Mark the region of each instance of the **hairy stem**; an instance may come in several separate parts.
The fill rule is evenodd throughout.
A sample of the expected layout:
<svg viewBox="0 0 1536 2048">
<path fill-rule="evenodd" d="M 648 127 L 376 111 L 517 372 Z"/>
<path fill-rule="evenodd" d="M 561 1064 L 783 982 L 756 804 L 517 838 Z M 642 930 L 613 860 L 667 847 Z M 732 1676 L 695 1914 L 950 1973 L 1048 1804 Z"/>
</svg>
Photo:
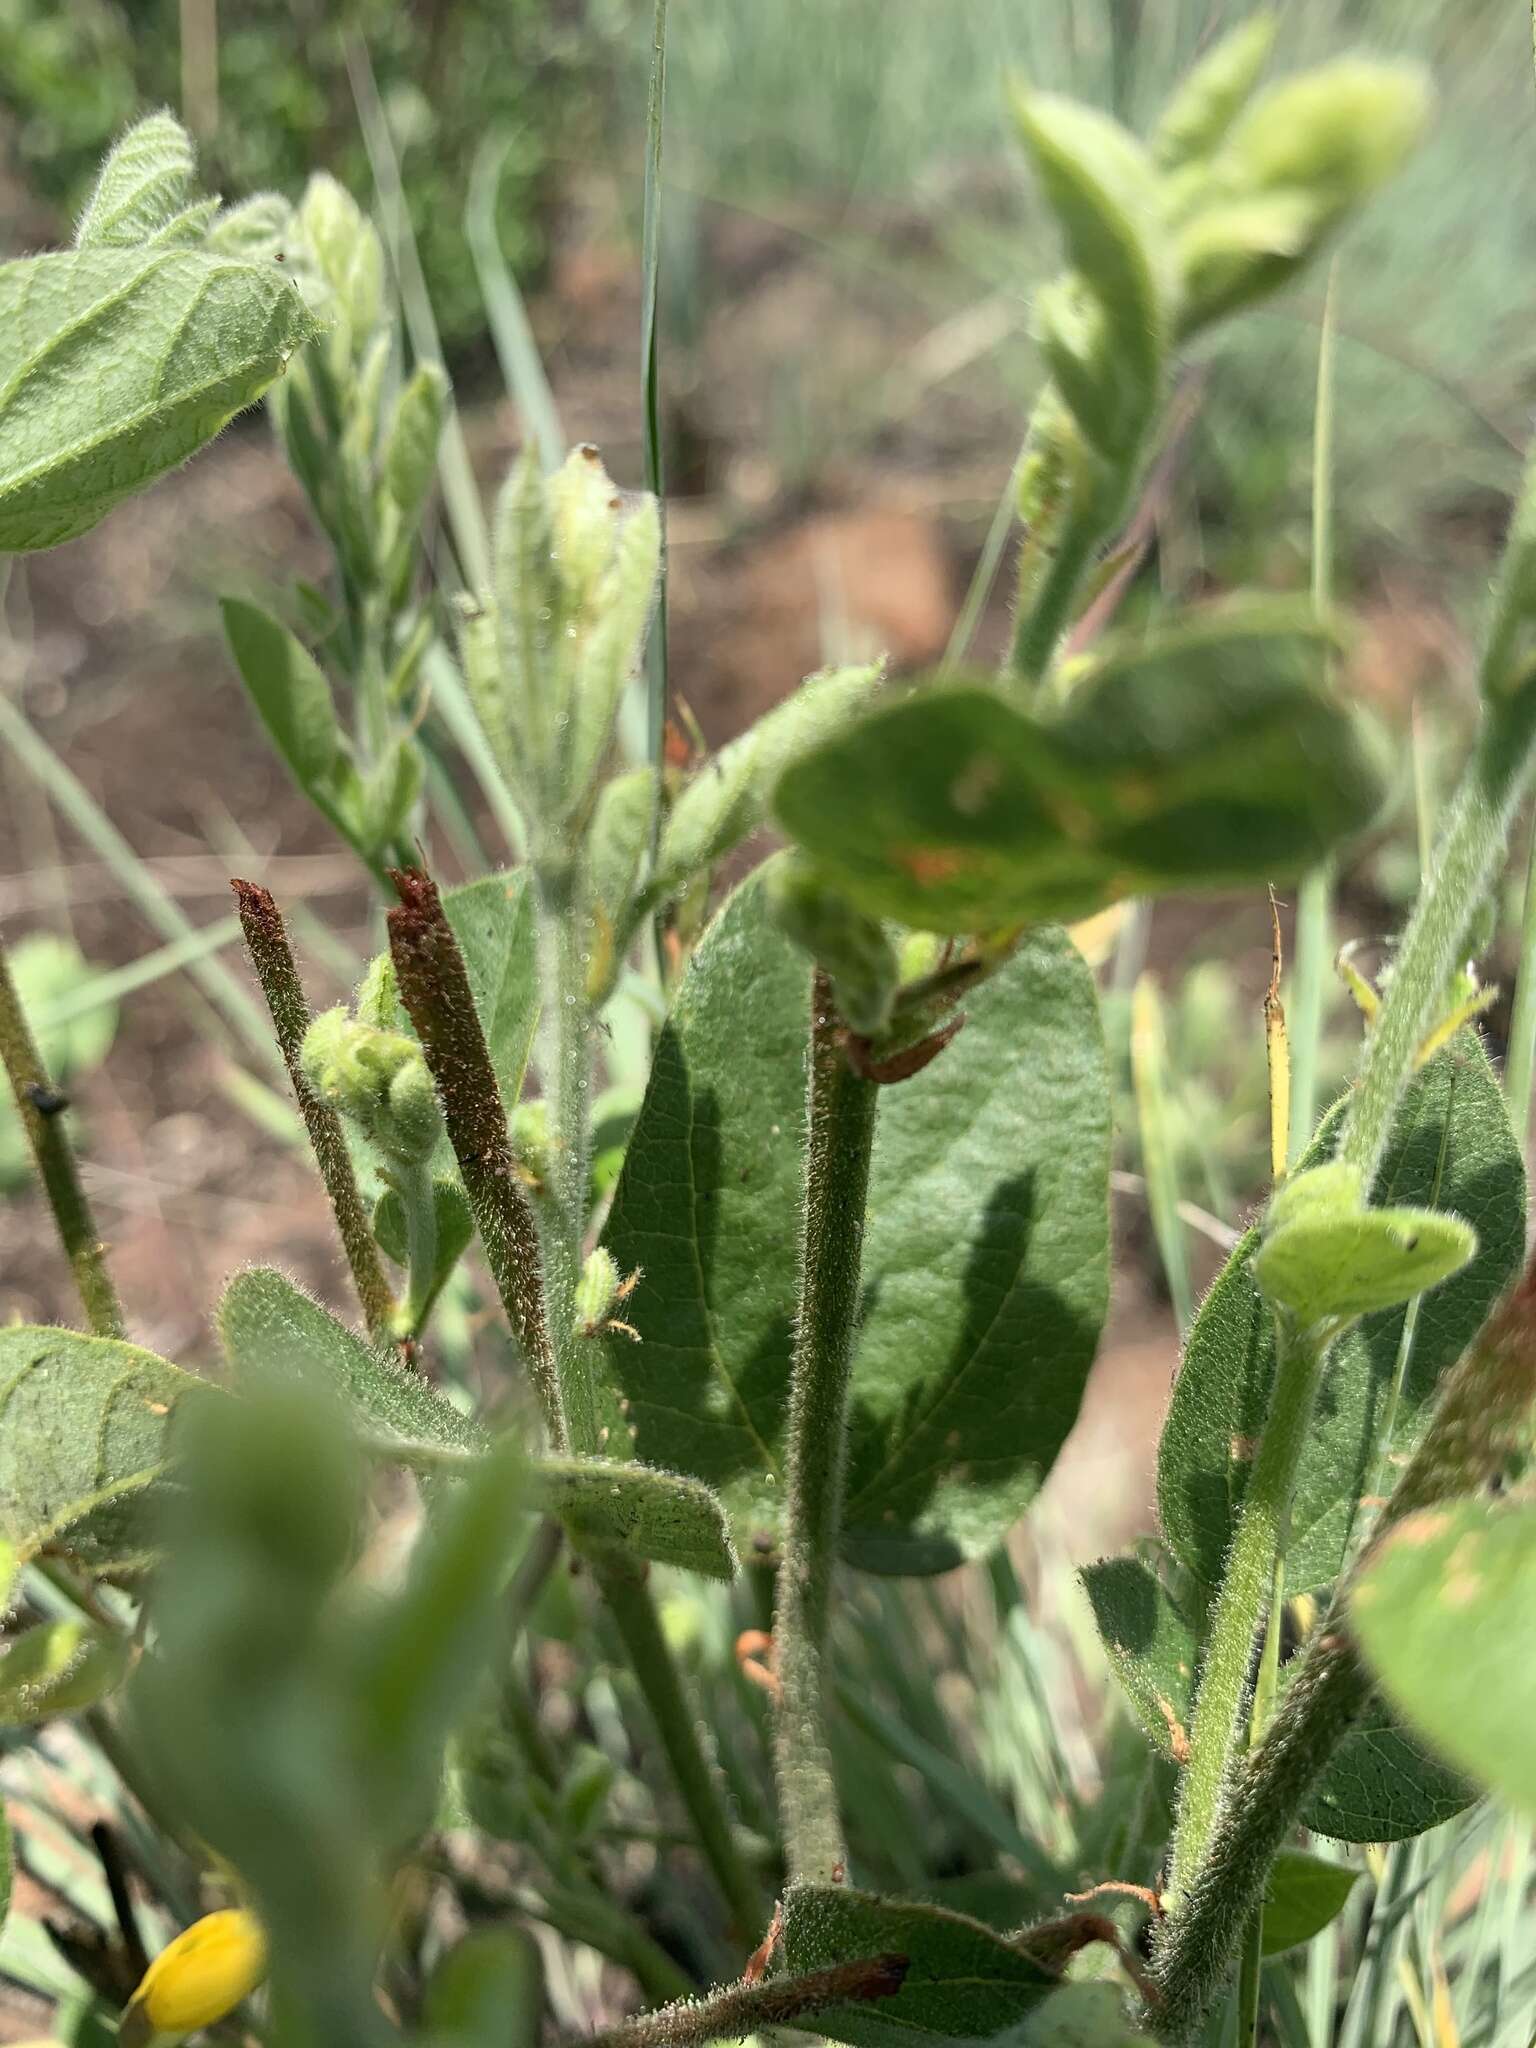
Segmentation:
<svg viewBox="0 0 1536 2048">
<path fill-rule="evenodd" d="M 1194 1881 L 1179 1911 L 1160 1925 L 1154 1959 L 1155 1981 L 1162 2000 L 1148 2017 L 1159 2037 L 1172 2044 L 1190 2040 L 1226 1984 L 1242 1934 L 1262 1896 L 1275 1853 L 1284 1844 L 1323 1769 L 1371 1697 L 1373 1684 L 1347 1635 L 1347 1586 L 1314 1636 L 1266 1737 L 1237 1772 Z M 1527 1435 L 1536 1398 L 1536 1263 L 1534 1258 L 1448 1377 L 1429 1428 L 1387 1504 L 1366 1555 L 1406 1516 L 1447 1499 L 1480 1492 L 1496 1481 Z"/>
<path fill-rule="evenodd" d="M 643 1573 L 624 1560 L 596 1560 L 595 1577 L 617 1627 L 700 1846 L 723 1891 L 739 1935 L 753 1939 L 767 1919 L 767 1904 L 736 1843 L 718 1777 L 700 1741 L 698 1716 L 687 1699 Z"/>
<path fill-rule="evenodd" d="M 118 1339 L 126 1333 L 123 1313 L 63 1122 L 67 1100 L 53 1088 L 26 1019 L 9 967 L 4 946 L 0 941 L 0 1051 L 18 1111 L 91 1332 Z"/>
<path fill-rule="evenodd" d="M 800 1259 L 800 1293 L 791 1376 L 782 1558 L 776 1600 L 775 1665 L 779 1688 L 774 1755 L 790 1876 L 802 1882 L 836 1882 L 847 1859 L 825 1729 L 824 1654 L 842 1515 L 849 1379 L 859 1310 L 862 1243 L 877 1101 L 877 1085 L 856 1075 L 846 1060 L 828 978 L 818 970 L 812 988 L 805 1190 Z"/>
<path fill-rule="evenodd" d="M 396 1161 L 390 1169 L 403 1207 L 406 1232 L 407 1266 L 407 1294 L 395 1320 L 396 1335 L 404 1339 L 419 1334 L 433 1290 L 436 1274 L 438 1239 L 435 1190 L 430 1165 L 423 1161 Z"/>
<path fill-rule="evenodd" d="M 542 868 L 538 877 L 539 948 L 544 999 L 540 1021 L 540 1073 L 549 1110 L 552 1165 L 544 1242 L 546 1307 L 572 1447 L 590 1456 L 599 1449 L 591 1348 L 577 1337 L 576 1298 L 581 1276 L 587 1215 L 595 1021 L 587 990 L 582 891 L 572 870 Z"/>
<path fill-rule="evenodd" d="M 402 903 L 387 918 L 400 995 L 419 1038 L 439 1094 L 448 1134 L 494 1282 L 532 1380 L 553 1449 L 568 1449 L 566 1424 L 554 1354 L 545 1315 L 539 1235 L 529 1197 L 518 1176 L 500 1094 L 461 955 L 433 881 L 419 870 L 402 870 L 392 876 Z"/>
<path fill-rule="evenodd" d="M 1282 1553 L 1298 1465 L 1311 1422 L 1327 1347 L 1314 1332 L 1299 1332 L 1282 1324 L 1277 1329 L 1277 1365 L 1271 1404 L 1213 1613 L 1190 1736 L 1190 1754 L 1182 1779 L 1169 1882 L 1169 1910 L 1176 1919 L 1205 1857 L 1244 1738 L 1243 1710 L 1256 1633 L 1268 1609 L 1277 1557 Z"/>
<path fill-rule="evenodd" d="M 303 1076 L 300 1053 L 311 1015 L 282 918 L 271 892 L 256 884 L 234 878 L 232 884 L 252 965 L 265 997 L 272 1024 L 332 1210 L 370 1338 L 384 1345 L 393 1343 L 395 1306 L 355 1179 L 339 1116 L 313 1092 Z"/>
<path fill-rule="evenodd" d="M 899 1992 L 909 1966 L 907 1957 L 892 1953 L 844 1963 L 801 1976 L 728 1986 L 705 1997 L 640 2016 L 586 2036 L 569 2038 L 560 2048 L 684 2048 L 709 2041 L 741 2039 L 830 2006 L 883 1999 Z"/>
</svg>

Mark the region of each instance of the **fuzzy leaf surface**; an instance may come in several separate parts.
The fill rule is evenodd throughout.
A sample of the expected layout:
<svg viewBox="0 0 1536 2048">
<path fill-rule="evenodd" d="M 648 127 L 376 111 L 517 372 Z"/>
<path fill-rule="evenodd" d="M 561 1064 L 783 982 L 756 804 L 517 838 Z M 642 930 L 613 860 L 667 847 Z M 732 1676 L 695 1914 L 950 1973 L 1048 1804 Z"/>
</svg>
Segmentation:
<svg viewBox="0 0 1536 2048">
<path fill-rule="evenodd" d="M 1501 1092 L 1475 1033 L 1463 1032 L 1416 1076 L 1404 1098 L 1374 1196 L 1378 1202 L 1448 1211 L 1474 1226 L 1479 1240 L 1475 1258 L 1421 1301 L 1391 1452 L 1399 1455 L 1415 1446 L 1438 1380 L 1459 1355 L 1516 1269 L 1523 1250 L 1525 1177 Z M 1158 1498 L 1164 1533 L 1176 1557 L 1208 1586 L 1216 1586 L 1268 1406 L 1274 1371 L 1273 1319 L 1250 1274 L 1260 1235 L 1252 1230 L 1236 1247 L 1194 1321 L 1159 1448 Z M 1372 1448 L 1395 1371 L 1407 1310 L 1397 1307 L 1366 1316 L 1332 1350 L 1299 1474 L 1286 1567 L 1288 1590 L 1300 1593 L 1335 1579 L 1355 1522 L 1356 1504 L 1372 1480 Z M 1338 1125 L 1333 1121 L 1308 1164 L 1331 1154 Z"/>
<path fill-rule="evenodd" d="M 592 1459 L 549 1458 L 536 1459 L 531 1467 L 530 1492 L 544 1510 L 557 1516 L 577 1541 L 625 1550 L 628 1554 L 729 1582 L 735 1575 L 737 1563 L 724 1511 L 716 1496 L 698 1480 L 629 1463 Z"/>
<path fill-rule="evenodd" d="M 127 1637 L 81 1620 L 62 1620 L 30 1627 L 16 1636 L 0 1658 L 0 1727 L 27 1725 L 85 1709 L 116 1690 L 128 1674 L 133 1653 Z"/>
<path fill-rule="evenodd" d="M 131 1571 L 145 1568 L 154 1554 L 147 1520 L 148 1494 L 165 1469 L 167 1431 L 172 1411 L 189 1391 L 211 1391 L 193 1376 L 133 1344 L 56 1328 L 19 1326 L 0 1330 L 0 1532 L 23 1561 L 45 1551 L 68 1558 L 89 1571 Z"/>
<path fill-rule="evenodd" d="M 916 2041 L 984 2044 L 1013 2033 L 1057 1986 L 1059 1979 L 979 1922 L 938 1907 L 878 1899 L 847 1888 L 801 1886 L 791 1890 L 784 1901 L 781 1949 L 785 1969 L 794 1975 L 885 1953 L 909 1958 L 905 1981 L 896 1995 L 865 2005 L 852 2004 L 806 2017 L 802 2028 L 859 2048 L 891 2048 Z"/>
<path fill-rule="evenodd" d="M 987 1550 L 1028 1504 L 1074 1421 L 1107 1299 L 1108 1085 L 1091 975 L 1063 933 L 1041 930 L 968 1003 L 965 1029 L 922 1074 L 881 1092 L 863 1261 L 864 1311 L 853 1376 L 844 1555 L 869 1570 L 940 1571 Z M 661 1042 L 604 1238 L 621 1271 L 644 1270 L 624 1312 L 643 1340 L 607 1342 L 614 1440 L 627 1427 L 642 1460 L 700 1477 L 724 1497 L 739 1545 L 772 1550 L 778 1519 L 801 1198 L 809 967 L 765 913 L 762 880 L 753 877 L 728 901 L 696 953 Z"/>
<path fill-rule="evenodd" d="M 1321 628 L 1295 606 L 1255 601 L 1219 606 L 1161 638 L 1109 652 L 1080 675 L 1061 709 L 1035 716 L 1015 709 L 989 688 L 932 686 L 851 726 L 791 765 L 778 784 L 774 806 L 781 826 L 862 909 L 921 928 L 953 934 L 1084 917 L 1128 896 L 1232 887 L 1292 878 L 1369 820 L 1380 801 L 1380 778 L 1355 719 L 1317 685 Z"/>
<path fill-rule="evenodd" d="M 279 1272 L 258 1267 L 236 1275 L 226 1287 L 217 1315 L 221 1340 L 235 1386 L 269 1384 L 276 1375 L 309 1380 L 341 1397 L 367 1428 L 406 1444 L 422 1444 L 440 1451 L 474 1451 L 485 1446 L 485 1434 L 416 1375 L 365 1342 Z"/>
<path fill-rule="evenodd" d="M 1187 1738 L 1199 1652 L 1198 1629 L 1151 1567 L 1136 1556 L 1101 1560 L 1085 1567 L 1081 1575 L 1109 1661 L 1144 1732 L 1162 1754 L 1171 1757 Z"/>
<path fill-rule="evenodd" d="M 174 245 L 129 249 L 95 246 L 28 258 L 0 266 L 0 331 L 7 335 L 7 361 L 0 373 L 0 552 L 49 548 L 88 530 L 118 503 L 191 455 L 280 376 L 290 354 L 319 330 L 282 268 Z"/>
</svg>

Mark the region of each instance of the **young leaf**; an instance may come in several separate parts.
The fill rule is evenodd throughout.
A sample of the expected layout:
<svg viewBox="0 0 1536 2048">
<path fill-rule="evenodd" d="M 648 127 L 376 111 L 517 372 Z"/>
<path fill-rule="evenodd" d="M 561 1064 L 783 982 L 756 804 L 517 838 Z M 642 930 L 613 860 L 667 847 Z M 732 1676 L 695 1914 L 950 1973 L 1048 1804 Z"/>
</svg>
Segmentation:
<svg viewBox="0 0 1536 2048">
<path fill-rule="evenodd" d="M 877 1899 L 845 1887 L 793 1887 L 784 1900 L 781 1947 L 784 1970 L 799 1974 L 858 1959 L 898 1953 L 909 1960 L 901 1990 L 868 2006 L 852 2004 L 806 2018 L 805 2029 L 857 2048 L 896 2048 L 929 2038 L 954 2044 L 991 2042 L 1013 2033 L 1058 1985 L 1057 1976 L 979 1922 L 937 1907 Z"/>
<path fill-rule="evenodd" d="M 302 791 L 335 821 L 332 780 L 336 762 L 345 749 L 328 680 L 316 662 L 290 631 L 257 605 L 226 597 L 221 607 L 226 636 L 250 698 L 277 749 Z"/>
<path fill-rule="evenodd" d="M 432 1185 L 436 1227 L 436 1261 L 430 1285 L 420 1304 L 420 1322 L 424 1324 L 442 1289 L 471 1243 L 474 1233 L 473 1218 L 460 1185 L 454 1180 L 439 1177 Z M 396 1189 L 386 1187 L 374 1210 L 372 1221 L 374 1234 L 385 1255 L 403 1267 L 409 1260 L 405 1207 Z"/>
<path fill-rule="evenodd" d="M 725 1516 L 719 1500 L 699 1481 L 635 1464 L 593 1459 L 544 1458 L 533 1462 L 530 1479 L 531 1496 L 544 1510 L 557 1516 L 578 1543 L 623 1550 L 632 1555 L 727 1581 L 735 1577 L 737 1562 Z"/>
<path fill-rule="evenodd" d="M 653 892 L 662 900 L 679 890 L 692 876 L 714 864 L 764 822 L 773 787 L 792 758 L 839 733 L 875 691 L 884 676 L 883 663 L 819 672 L 749 729 L 702 765 L 677 799 L 663 825 Z"/>
<path fill-rule="evenodd" d="M 1475 1228 L 1479 1248 L 1472 1262 L 1420 1301 L 1392 1443 L 1383 1449 L 1396 1455 L 1412 1448 L 1438 1380 L 1459 1355 L 1516 1269 L 1523 1247 L 1525 1188 L 1523 1167 L 1501 1091 L 1475 1034 L 1465 1030 L 1416 1076 L 1404 1098 L 1375 1193 L 1385 1203 L 1453 1213 Z M 1158 1496 L 1163 1532 L 1176 1557 L 1209 1587 L 1217 1585 L 1258 1437 L 1263 1428 L 1274 1372 L 1272 1317 L 1251 1276 L 1260 1234 L 1253 1230 L 1240 1242 L 1203 1303 L 1189 1337 L 1159 1451 Z M 1366 1316 L 1333 1349 L 1298 1480 L 1287 1559 L 1287 1589 L 1295 1593 L 1332 1583 L 1356 1521 L 1357 1503 L 1374 1476 L 1375 1446 L 1403 1340 L 1405 1311 L 1398 1306 Z M 1309 1165 L 1330 1157 L 1339 1129 L 1336 1116 L 1327 1120 Z"/>
<path fill-rule="evenodd" d="M 1097 306 L 1093 342 L 1079 359 L 1103 409 L 1080 412 L 1078 421 L 1088 439 L 1114 457 L 1128 452 L 1147 425 L 1156 397 L 1168 325 L 1173 269 L 1156 203 L 1157 176 L 1138 140 L 1108 116 L 1055 95 L 1020 91 L 1014 95 L 1014 111 L 1027 149 L 1062 232 L 1073 267 Z"/>
<path fill-rule="evenodd" d="M 218 1311 L 219 1336 L 235 1383 L 255 1387 L 271 1383 L 274 1377 L 313 1381 L 343 1398 L 368 1429 L 406 1444 L 422 1444 L 441 1451 L 474 1451 L 484 1447 L 485 1434 L 417 1376 L 371 1347 L 274 1269 L 254 1268 L 235 1276 L 227 1286 Z"/>
<path fill-rule="evenodd" d="M 1371 818 L 1380 797 L 1379 777 L 1357 721 L 1319 686 L 1320 627 L 1292 605 L 1250 600 L 1217 606 L 1158 639 L 1106 653 L 1080 674 L 1060 709 L 1030 717 L 983 688 L 930 687 L 842 732 L 793 764 L 778 784 L 774 805 L 780 824 L 863 909 L 925 929 L 958 934 L 1084 916 L 1126 896 L 1241 886 L 1298 873 Z"/>
<path fill-rule="evenodd" d="M 1274 15 L 1262 11 L 1220 38 L 1181 84 L 1158 124 L 1153 140 L 1153 154 L 1160 169 L 1168 174 L 1207 157 L 1221 143 L 1250 98 L 1273 47 L 1277 25 Z"/>
<path fill-rule="evenodd" d="M 1266 1890 L 1263 1926 L 1263 1954 L 1276 1955 L 1309 1942 L 1341 1912 L 1362 1872 L 1358 1868 L 1330 1861 L 1296 1850 L 1281 1850 L 1272 1866 Z"/>
<path fill-rule="evenodd" d="M 134 248 L 153 240 L 194 200 L 195 157 L 190 137 L 173 116 L 163 110 L 142 119 L 127 130 L 107 155 L 77 227 L 73 245 L 80 249 L 100 247 Z"/>
<path fill-rule="evenodd" d="M 1250 1268 L 1264 1297 L 1306 1326 L 1396 1306 L 1435 1287 L 1469 1263 L 1477 1251 L 1476 1232 L 1460 1218 L 1422 1208 L 1366 1206 L 1358 1170 L 1330 1162 L 1294 1175 L 1273 1197 Z"/>
<path fill-rule="evenodd" d="M 524 871 L 491 875 L 443 891 L 442 905 L 458 942 L 504 1105 L 510 1114 L 519 1097 L 537 1023 L 539 1003 L 534 916 Z"/>
<path fill-rule="evenodd" d="M 965 1029 L 923 1073 L 881 1094 L 862 1269 L 866 1304 L 854 1365 L 844 1553 L 863 1568 L 895 1572 L 943 1570 L 986 1551 L 1025 1509 L 1074 1421 L 1106 1301 L 1108 1086 L 1091 975 L 1062 933 L 1039 931 L 968 1002 Z M 621 1271 L 644 1270 L 624 1313 L 643 1339 L 606 1344 L 610 1382 L 624 1405 L 609 1418 L 613 1442 L 629 1427 L 641 1459 L 702 1478 L 723 1496 L 740 1546 L 772 1550 L 778 1515 L 800 1212 L 810 970 L 767 915 L 761 875 L 734 893 L 695 954 L 662 1041 L 603 1239 Z"/>
<path fill-rule="evenodd" d="M 1536 1615 L 1531 1598 L 1536 1579 L 1536 1506 L 1525 1499 L 1499 1503 L 1461 1502 L 1420 1513 L 1399 1525 L 1366 1564 L 1352 1591 L 1350 1611 L 1355 1636 L 1401 1718 L 1442 1755 L 1496 1795 L 1528 1813 L 1536 1813 L 1536 1763 L 1530 1739 L 1536 1716 Z"/>
<path fill-rule="evenodd" d="M 63 1329 L 17 1326 L 0 1330 L 0 1532 L 24 1562 L 44 1550 L 69 1558 L 87 1570 L 120 1573 L 144 1569 L 153 1555 L 147 1513 L 149 1492 L 165 1471 L 167 1431 L 172 1411 L 190 1390 L 213 1394 L 202 1382 L 149 1352 L 115 1339 L 83 1336 Z"/>
<path fill-rule="evenodd" d="M 1126 2017 L 1126 1996 L 1113 1983 L 1068 1983 L 1051 1993 L 1025 2026 L 1021 2039 L 1021 2048 L 1154 2048 L 1153 2037 L 1134 2029 Z"/>
<path fill-rule="evenodd" d="M 319 330 L 283 269 L 187 248 L 87 248 L 0 264 L 0 331 L 8 335 L 7 365 L 0 373 L 0 552 L 49 548 L 88 530 L 118 503 L 191 455 L 280 376 L 290 354 Z"/>
<path fill-rule="evenodd" d="M 16 1637 L 0 1657 L 0 1727 L 31 1724 L 85 1709 L 115 1691 L 129 1673 L 133 1649 L 126 1636 L 81 1620 L 63 1620 L 31 1627 Z"/>
<path fill-rule="evenodd" d="M 1186 1752 L 1199 1650 L 1199 1632 L 1195 1621 L 1184 1612 L 1153 1569 L 1139 1558 L 1119 1557 L 1087 1565 L 1081 1575 L 1106 1652 L 1143 1731 L 1161 1753 L 1181 1762 Z"/>
</svg>

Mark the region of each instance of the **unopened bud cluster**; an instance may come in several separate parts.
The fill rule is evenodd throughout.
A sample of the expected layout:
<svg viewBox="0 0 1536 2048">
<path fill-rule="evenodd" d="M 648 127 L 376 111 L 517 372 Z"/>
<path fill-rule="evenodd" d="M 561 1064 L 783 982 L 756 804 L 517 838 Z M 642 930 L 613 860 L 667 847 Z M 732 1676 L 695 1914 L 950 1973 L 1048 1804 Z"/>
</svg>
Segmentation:
<svg viewBox="0 0 1536 2048">
<path fill-rule="evenodd" d="M 661 544 L 657 506 L 649 496 L 627 496 L 616 489 L 594 448 L 580 447 L 551 478 L 542 475 L 532 449 L 516 463 L 499 496 L 494 527 L 494 586 L 461 614 L 461 653 L 476 712 L 510 784 L 522 798 L 541 836 L 554 839 L 588 815 L 625 686 L 636 669 L 655 596 Z"/>
<path fill-rule="evenodd" d="M 442 1118 L 432 1078 L 416 1040 L 350 1014 L 342 1005 L 316 1016 L 305 1036 L 300 1060 L 308 1085 L 360 1130 L 387 1158 L 417 1165 L 429 1159 L 442 1133 Z"/>
</svg>

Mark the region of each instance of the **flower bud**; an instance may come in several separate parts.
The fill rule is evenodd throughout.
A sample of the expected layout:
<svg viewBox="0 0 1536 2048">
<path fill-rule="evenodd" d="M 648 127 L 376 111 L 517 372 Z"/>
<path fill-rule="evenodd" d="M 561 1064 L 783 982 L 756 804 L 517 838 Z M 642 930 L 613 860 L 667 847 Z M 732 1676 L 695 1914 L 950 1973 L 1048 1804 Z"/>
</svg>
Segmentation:
<svg viewBox="0 0 1536 2048">
<path fill-rule="evenodd" d="M 151 1963 L 134 1993 L 124 2017 L 120 2039 L 129 2044 L 155 2036 L 181 2037 L 213 2025 L 230 2013 L 264 1980 L 267 1964 L 267 1944 L 262 1928 L 249 1911 L 226 1909 L 206 1915 L 179 1933 Z"/>
<path fill-rule="evenodd" d="M 901 972 L 896 952 L 881 923 L 857 910 L 826 883 L 810 861 L 790 853 L 771 864 L 766 885 L 768 908 L 781 929 L 816 960 L 832 980 L 838 1010 L 853 1031 L 865 1037 L 877 1035 L 889 1022 Z"/>
<path fill-rule="evenodd" d="M 1222 142 L 1249 99 L 1274 45 L 1277 23 L 1272 13 L 1258 13 L 1221 38 L 1191 72 L 1167 108 L 1153 138 L 1153 155 L 1160 169 L 1171 173 L 1209 157 Z"/>
<path fill-rule="evenodd" d="M 295 215 L 296 228 L 319 279 L 336 312 L 343 346 L 348 353 L 359 351 L 383 318 L 383 250 L 376 230 L 346 189 L 324 172 L 312 174 Z"/>
<path fill-rule="evenodd" d="M 574 1300 L 577 1330 L 595 1330 L 605 1321 L 618 1295 L 620 1284 L 619 1268 L 611 1253 L 605 1247 L 598 1247 L 586 1257 Z"/>
<path fill-rule="evenodd" d="M 1202 176 L 1196 168 L 1178 185 L 1181 218 L 1179 256 L 1184 276 L 1183 332 L 1187 333 L 1278 288 L 1315 254 L 1322 242 L 1399 169 L 1425 126 L 1432 100 L 1425 75 L 1416 65 L 1345 59 L 1285 81 L 1262 93 L 1233 128 Z"/>
<path fill-rule="evenodd" d="M 363 1022 L 339 1006 L 316 1017 L 305 1034 L 300 1061 L 306 1079 L 314 1091 L 355 1124 L 384 1154 L 414 1162 L 426 1161 L 435 1148 L 442 1131 L 442 1119 L 432 1079 L 418 1043 L 410 1037 Z"/>
<path fill-rule="evenodd" d="M 540 823 L 561 823 L 584 813 L 625 685 L 635 670 L 654 599 L 660 552 L 660 525 L 655 500 L 618 493 L 594 449 L 582 446 L 547 480 L 531 447 L 516 463 L 499 495 L 494 530 L 496 674 L 484 673 L 485 636 L 464 637 L 465 665 L 479 664 L 480 675 L 470 674 L 471 693 L 496 757 L 518 777 L 519 789 Z"/>
<path fill-rule="evenodd" d="M 416 522 L 431 486 L 449 390 L 447 376 L 438 364 L 423 361 L 417 367 L 399 395 L 385 439 L 382 462 L 384 483 L 407 525 Z"/>
</svg>

